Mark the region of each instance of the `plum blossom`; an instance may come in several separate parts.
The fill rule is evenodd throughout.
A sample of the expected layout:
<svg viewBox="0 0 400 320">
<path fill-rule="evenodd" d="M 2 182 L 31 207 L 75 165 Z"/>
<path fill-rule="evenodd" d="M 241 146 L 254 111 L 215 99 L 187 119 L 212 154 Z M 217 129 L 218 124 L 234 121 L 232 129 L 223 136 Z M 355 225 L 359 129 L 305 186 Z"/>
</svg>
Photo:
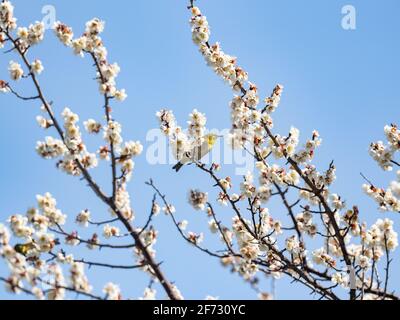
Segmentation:
<svg viewBox="0 0 400 320">
<path fill-rule="evenodd" d="M 10 92 L 10 89 L 8 85 L 5 81 L 1 80 L 0 81 L 0 92 L 2 93 L 6 93 Z"/>
<path fill-rule="evenodd" d="M 92 291 L 92 287 L 91 287 L 87 278 L 84 271 L 84 264 L 82 263 L 75 262 L 71 265 L 70 272 L 70 280 L 72 284 L 72 287 L 78 292 L 90 293 Z"/>
<path fill-rule="evenodd" d="M 56 22 L 54 26 L 54 31 L 59 40 L 65 45 L 68 46 L 70 46 L 73 38 L 73 32 L 71 28 L 66 25 L 61 23 L 62 22 Z"/>
<path fill-rule="evenodd" d="M 88 227 L 90 222 L 91 214 L 89 210 L 84 210 L 80 212 L 76 218 L 76 223 L 82 226 L 87 228 Z"/>
<path fill-rule="evenodd" d="M 20 40 L 19 41 L 19 46 L 22 48 L 26 48 L 35 45 L 39 44 L 44 38 L 45 28 L 43 22 L 36 22 L 35 24 L 31 24 L 28 28 L 24 27 L 22 27 L 18 28 L 17 33 L 18 36 Z"/>
<path fill-rule="evenodd" d="M 143 297 L 140 298 L 140 300 L 156 300 L 156 296 L 157 292 L 155 289 L 150 288 L 146 288 L 144 292 Z"/>
<path fill-rule="evenodd" d="M 84 126 L 87 132 L 91 134 L 97 134 L 101 131 L 102 125 L 94 120 L 92 119 L 90 119 L 84 122 Z"/>
<path fill-rule="evenodd" d="M 10 61 L 8 71 L 9 69 L 10 76 L 12 80 L 17 81 L 21 79 L 24 74 L 24 72 L 20 64 L 13 61 Z"/>
<path fill-rule="evenodd" d="M 121 136 L 122 128 L 120 124 L 118 122 L 114 121 L 109 121 L 107 125 L 107 126 L 104 127 L 104 139 L 108 142 L 114 144 L 115 146 L 119 146 L 122 142 L 123 140 Z"/>
<path fill-rule="evenodd" d="M 109 239 L 113 237 L 118 237 L 120 236 L 120 232 L 119 228 L 118 228 L 114 226 L 106 225 L 103 230 L 103 234 L 106 239 Z"/>
<path fill-rule="evenodd" d="M 118 285 L 112 283 L 107 283 L 103 289 L 104 294 L 105 293 L 107 301 L 108 300 L 120 300 L 122 299 L 120 289 Z"/>
<path fill-rule="evenodd" d="M 53 159 L 59 157 L 63 155 L 67 152 L 67 150 L 63 142 L 63 141 L 50 137 L 46 137 L 45 141 L 43 142 L 37 142 L 36 150 L 38 154 L 42 157 L 46 159 Z"/>
<path fill-rule="evenodd" d="M 14 16 L 14 7 L 11 3 L 11 2 L 7 0 L 0 2 L 0 28 L 5 30 L 8 29 L 12 30 L 16 28 L 17 26 L 16 22 L 17 20 Z"/>
<path fill-rule="evenodd" d="M 204 210 L 207 202 L 208 200 L 208 194 L 197 190 L 191 190 L 189 193 L 188 197 L 190 205 L 195 209 L 198 210 Z"/>
<path fill-rule="evenodd" d="M 198 245 L 202 243 L 204 239 L 204 237 L 203 233 L 197 234 L 193 232 L 188 232 L 188 236 L 187 236 L 189 241 L 195 245 Z"/>
<path fill-rule="evenodd" d="M 44 68 L 42 62 L 40 60 L 36 60 L 32 62 L 31 67 L 32 72 L 36 74 L 41 74 L 43 72 Z"/>
</svg>

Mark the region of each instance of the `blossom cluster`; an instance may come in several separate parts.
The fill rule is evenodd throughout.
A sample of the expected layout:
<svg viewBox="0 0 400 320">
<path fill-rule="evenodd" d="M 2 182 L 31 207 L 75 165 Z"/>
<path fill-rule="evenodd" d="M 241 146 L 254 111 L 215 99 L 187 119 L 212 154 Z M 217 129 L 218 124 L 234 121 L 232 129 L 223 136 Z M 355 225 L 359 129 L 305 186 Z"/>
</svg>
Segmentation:
<svg viewBox="0 0 400 320">
<path fill-rule="evenodd" d="M 53 137 L 46 137 L 45 141 L 41 141 L 37 142 L 36 150 L 38 154 L 42 157 L 46 159 L 53 159 L 59 157 L 63 155 L 67 152 L 67 148 L 64 144 L 64 142 L 58 139 L 54 139 Z"/>
<path fill-rule="evenodd" d="M 197 210 L 204 210 L 207 202 L 208 200 L 208 194 L 197 190 L 190 190 L 188 198 L 189 198 L 189 202 L 193 208 L 194 208 Z"/>
<path fill-rule="evenodd" d="M 251 126 L 256 120 L 260 119 L 261 114 L 256 108 L 260 100 L 258 94 L 258 90 L 256 86 L 248 82 L 248 74 L 241 68 L 237 64 L 237 59 L 225 53 L 221 48 L 219 43 L 209 45 L 210 32 L 209 25 L 206 17 L 201 12 L 199 8 L 193 6 L 192 10 L 192 17 L 190 21 L 192 28 L 192 36 L 194 43 L 198 46 L 199 50 L 205 59 L 208 65 L 213 69 L 215 73 L 221 77 L 236 91 L 243 93 L 242 96 L 235 96 L 231 103 L 232 127 L 233 131 L 231 136 L 232 146 L 243 147 L 243 141 L 249 140 L 255 129 Z M 248 90 L 243 89 L 248 86 Z"/>
<path fill-rule="evenodd" d="M 270 147 L 273 154 L 277 159 L 285 158 L 293 156 L 297 147 L 299 143 L 299 130 L 295 128 L 291 128 L 290 132 L 288 137 L 282 137 L 278 135 L 276 137 L 276 142 L 270 140 Z"/>
<path fill-rule="evenodd" d="M 400 149 L 400 131 L 396 125 L 392 124 L 392 125 L 385 126 L 384 131 L 388 144 L 386 145 L 381 141 L 371 144 L 369 152 L 371 156 L 384 171 L 392 171 L 394 166 L 400 166 L 395 160 L 395 155 Z M 367 195 L 371 197 L 378 205 L 381 211 L 385 211 L 400 212 L 400 169 L 397 173 L 396 180 L 391 181 L 387 190 L 374 186 L 369 182 L 363 185 L 363 189 Z"/>
<path fill-rule="evenodd" d="M 364 192 L 374 200 L 378 204 L 381 211 L 387 211 L 400 212 L 400 204 L 399 181 L 392 181 L 388 189 L 386 190 L 382 188 L 378 188 L 372 185 L 368 184 L 364 184 L 363 187 Z M 400 172 L 398 175 L 400 176 Z"/>
<path fill-rule="evenodd" d="M 320 173 L 314 165 L 310 164 L 306 164 L 302 170 L 302 176 L 305 177 L 314 183 L 315 188 L 320 189 L 320 194 L 327 202 L 330 196 L 334 203 L 335 198 L 330 194 L 329 187 L 333 184 L 336 179 L 336 168 L 332 163 L 327 171 Z M 299 191 L 300 197 L 305 200 L 311 205 L 315 206 L 320 203 L 320 199 L 315 196 L 314 192 L 307 190 L 309 189 L 304 188 Z"/>
<path fill-rule="evenodd" d="M 74 262 L 71 264 L 70 271 L 70 281 L 72 285 L 71 286 L 76 292 L 90 293 L 93 289 L 89 282 L 89 281 L 85 274 L 85 267 L 83 263 L 78 262 Z"/>
<path fill-rule="evenodd" d="M 8 219 L 9 227 L 12 233 L 13 238 L 6 227 L 0 224 L 0 256 L 4 258 L 10 270 L 10 274 L 5 285 L 9 291 L 15 293 L 19 293 L 22 289 L 27 288 L 35 296 L 39 299 L 45 299 L 44 291 L 37 285 L 42 284 L 52 288 L 47 292 L 47 299 L 62 299 L 66 296 L 64 289 L 67 285 L 63 275 L 63 270 L 57 263 L 51 262 L 46 262 L 45 255 L 55 250 L 59 243 L 54 234 L 50 230 L 52 227 L 65 225 L 66 216 L 56 207 L 57 203 L 50 193 L 37 196 L 37 208 L 32 208 L 27 211 L 25 215 L 13 215 Z M 77 264 L 70 259 L 71 268 L 70 273 L 70 278 L 71 286 L 79 292 L 90 292 L 91 289 L 87 279 L 84 275 L 84 270 L 83 265 Z M 16 244 L 13 248 L 11 242 L 17 240 L 24 244 Z M 51 280 L 47 280 L 50 276 Z"/>
<path fill-rule="evenodd" d="M 81 132 L 79 126 L 78 127 L 79 116 L 71 111 L 69 108 L 65 108 L 62 114 L 64 121 L 64 127 L 65 131 L 63 140 L 56 139 L 52 137 L 48 137 L 43 141 L 39 141 L 37 144 L 36 150 L 39 155 L 46 159 L 63 158 L 57 163 L 57 167 L 69 174 L 78 176 L 82 173 L 78 163 L 82 165 L 83 168 L 88 169 L 97 167 L 98 161 L 96 154 L 88 152 L 86 147 L 83 142 Z M 38 115 L 37 120 L 40 126 L 46 129 L 52 126 L 54 122 Z"/>
<path fill-rule="evenodd" d="M 293 158 L 297 163 L 302 164 L 309 162 L 312 160 L 315 154 L 315 150 L 321 145 L 322 141 L 319 137 L 320 137 L 318 132 L 314 131 L 311 139 L 306 142 L 303 148 L 304 149 L 299 150 L 296 154 L 294 154 Z"/>
<path fill-rule="evenodd" d="M 314 223 L 313 218 L 313 214 L 309 211 L 310 207 L 306 207 L 306 210 L 305 210 L 297 215 L 296 218 L 297 225 L 299 229 L 299 231 L 307 234 L 312 237 L 315 237 L 317 233 L 318 229 L 318 227 L 316 223 Z"/>
<path fill-rule="evenodd" d="M 65 45 L 72 48 L 74 53 L 83 57 L 86 54 L 90 55 L 94 60 L 97 71 L 97 80 L 99 84 L 100 93 L 105 97 L 107 105 L 105 107 L 107 122 L 104 126 L 95 120 L 91 119 L 84 122 L 84 127 L 89 134 L 96 134 L 103 133 L 103 138 L 108 145 L 100 147 L 97 152 L 100 160 L 113 161 L 113 166 L 119 166 L 121 173 L 120 178 L 116 177 L 114 194 L 116 213 L 113 209 L 109 209 L 113 215 L 119 215 L 128 220 L 133 220 L 134 216 L 133 210 L 131 206 L 130 196 L 126 189 L 126 183 L 131 179 L 135 164 L 134 165 L 133 158 L 139 156 L 143 150 L 143 146 L 137 141 L 127 141 L 123 146 L 122 129 L 122 125 L 111 117 L 111 109 L 108 104 L 111 99 L 116 99 L 122 101 L 126 99 L 127 95 L 124 89 L 118 90 L 116 86 L 116 79 L 120 71 L 119 65 L 108 61 L 108 52 L 102 41 L 101 34 L 103 33 L 105 25 L 104 21 L 94 18 L 86 23 L 85 31 L 82 36 L 75 38 L 72 28 L 58 21 L 54 27 L 54 31 L 59 40 Z M 96 154 L 88 153 L 84 144 L 79 142 L 80 138 L 79 130 L 76 126 L 76 130 L 72 130 L 75 135 L 72 140 L 83 154 L 78 157 L 75 154 L 75 159 L 86 169 L 96 167 L 98 162 Z M 75 162 L 67 161 L 59 162 L 59 166 L 64 167 L 64 163 L 68 165 L 67 167 L 74 170 L 71 172 L 79 174 L 79 166 L 77 167 Z M 112 234 L 114 235 L 118 234 L 117 230 L 111 229 L 107 229 L 104 233 L 108 235 Z M 74 121 L 70 126 L 73 128 Z M 70 142 L 70 139 L 65 142 Z"/>
<path fill-rule="evenodd" d="M 61 228 L 66 222 L 66 216 L 57 207 L 57 202 L 51 194 L 37 195 L 37 208 L 29 208 L 25 215 L 15 214 L 8 219 L 9 228 L 0 223 L 0 255 L 7 263 L 10 273 L 5 284 L 8 291 L 12 293 L 20 293 L 24 290 L 29 292 L 38 299 L 61 300 L 65 299 L 67 291 L 90 294 L 93 290 L 88 278 L 85 273 L 85 264 L 81 261 L 76 261 L 73 255 L 65 252 L 59 239 L 55 237 L 55 230 L 62 230 Z M 102 289 L 108 300 L 119 300 L 123 298 L 117 285 L 109 283 Z M 76 246 L 81 243 L 77 231 L 65 236 L 65 245 Z M 83 226 L 87 226 L 90 220 L 90 213 L 87 209 L 78 214 L 76 222 Z M 104 230 L 104 238 L 116 237 L 120 235 L 119 229 L 113 226 L 105 225 Z M 95 234 L 87 243 L 89 249 L 95 249 L 99 241 Z M 145 245 L 150 245 L 154 242 L 147 232 L 144 236 L 147 240 Z M 65 276 L 66 271 L 68 275 L 68 282 Z M 42 288 L 49 287 L 48 291 Z M 144 296 L 151 297 L 150 293 Z"/>
<path fill-rule="evenodd" d="M 371 144 L 370 149 L 370 154 L 373 159 L 386 171 L 391 171 L 393 168 L 393 163 L 392 161 L 395 154 L 397 152 L 400 150 L 400 131 L 396 125 L 392 124 L 392 125 L 385 126 L 384 130 L 388 145 L 386 145 L 381 141 Z"/>
<path fill-rule="evenodd" d="M 289 185 L 297 185 L 299 181 L 299 174 L 294 170 L 286 170 L 282 167 L 276 164 L 270 165 L 264 162 L 257 162 L 256 166 L 260 173 L 259 180 L 260 185 L 264 188 L 264 190 L 270 189 L 272 184 L 276 183 L 276 184 L 284 186 Z"/>
<path fill-rule="evenodd" d="M 116 193 L 115 203 L 116 207 L 121 215 L 122 215 L 122 217 L 131 222 L 134 218 L 134 212 L 131 206 L 130 194 L 129 193 L 126 189 L 126 185 L 121 185 L 123 186 L 119 187 Z M 112 211 L 112 214 L 115 215 L 116 213 Z"/>
<path fill-rule="evenodd" d="M 190 21 L 192 28 L 192 36 L 194 41 L 199 47 L 200 52 L 201 52 L 210 66 L 212 66 L 215 72 L 222 77 L 238 90 L 239 90 L 239 85 L 242 84 L 248 80 L 248 74 L 236 65 L 236 58 L 225 54 L 221 49 L 218 43 L 212 46 L 211 47 L 208 43 L 210 36 L 210 31 L 207 19 L 201 12 L 199 8 L 195 7 L 192 10 L 192 17 Z"/>
<path fill-rule="evenodd" d="M 17 26 L 16 22 L 17 20 L 14 16 L 14 8 L 10 1 L 6 0 L 0 3 L 0 30 L 12 30 L 16 28 Z"/>
<path fill-rule="evenodd" d="M 239 247 L 242 258 L 238 260 L 233 260 L 229 263 L 238 268 L 238 272 L 243 278 L 248 280 L 255 276 L 255 275 L 259 270 L 259 265 L 254 261 L 263 256 L 267 256 L 270 270 L 273 270 L 272 273 L 275 278 L 279 278 L 281 274 L 281 269 L 282 265 L 280 261 L 270 249 L 272 248 L 275 241 L 274 237 L 270 236 L 271 231 L 275 232 L 275 228 L 279 228 L 280 222 L 273 220 L 265 208 L 260 216 L 261 222 L 258 227 L 259 231 L 259 239 L 254 237 L 254 236 L 246 226 L 251 225 L 250 221 L 244 220 L 237 217 L 233 217 L 233 225 L 232 227 L 238 247 Z M 258 240 L 264 238 L 265 238 L 267 242 Z"/>
<path fill-rule="evenodd" d="M 79 164 L 85 169 L 91 169 L 97 167 L 98 163 L 97 154 L 88 152 L 86 146 L 83 141 L 81 132 L 78 124 L 79 120 L 79 116 L 71 111 L 69 108 L 65 108 L 62 114 L 65 132 L 62 140 L 51 137 L 46 137 L 45 141 L 41 141 L 37 143 L 36 150 L 39 155 L 46 159 L 63 158 L 57 163 L 57 167 L 69 174 L 78 176 L 82 173 Z M 113 120 L 108 122 L 106 126 L 102 127 L 102 125 L 94 120 L 91 119 L 83 123 L 86 129 L 90 133 L 98 133 L 103 130 L 104 140 L 108 143 L 113 145 L 115 152 L 120 152 L 117 163 L 121 166 L 121 170 L 123 174 L 122 182 L 126 182 L 130 180 L 134 167 L 133 158 L 139 156 L 143 151 L 143 146 L 137 141 L 128 141 L 122 147 L 123 139 L 121 135 L 122 129 L 120 124 Z M 38 116 L 37 121 L 42 128 L 47 129 L 53 125 L 53 121 L 42 116 Z M 100 159 L 105 160 L 109 160 L 109 155 L 110 151 L 108 147 L 101 147 L 98 151 Z"/>
<path fill-rule="evenodd" d="M 106 299 L 109 300 L 122 300 L 121 291 L 118 285 L 115 284 L 110 282 L 111 283 L 106 284 L 104 288 L 103 287 L 103 292 L 106 296 Z"/>
<path fill-rule="evenodd" d="M 190 121 L 188 121 L 188 135 L 194 139 L 194 145 L 201 146 L 203 142 L 203 138 L 205 134 L 205 128 L 207 121 L 205 115 L 199 112 L 195 109 L 189 116 L 190 117 Z"/>
<path fill-rule="evenodd" d="M 375 255 L 380 254 L 377 252 L 384 252 L 387 248 L 387 250 L 394 251 L 398 246 L 398 234 L 394 231 L 393 226 L 393 221 L 386 219 L 385 220 L 379 219 L 371 228 L 371 229 L 366 232 L 363 239 L 365 243 L 368 247 L 373 249 Z"/>
<path fill-rule="evenodd" d="M 149 254 L 154 258 L 156 254 L 156 251 L 154 247 L 157 241 L 158 237 L 158 231 L 152 227 L 146 230 L 142 230 L 140 234 L 140 238 L 143 243 L 146 247 Z M 148 273 L 152 278 L 153 276 L 153 271 L 150 266 L 147 265 L 145 261 L 146 261 L 142 251 L 135 247 L 134 251 L 137 261 L 138 264 L 142 266 L 141 270 Z"/>
<path fill-rule="evenodd" d="M 14 8 L 10 1 L 6 0 L 0 3 L 0 48 L 4 47 L 6 40 L 12 41 L 14 46 L 21 52 L 25 54 L 29 48 L 40 43 L 44 39 L 45 29 L 43 22 L 36 22 L 28 27 L 19 27 L 16 32 L 17 36 L 15 40 L 10 38 L 11 31 L 15 30 L 17 27 L 17 20 L 14 16 Z M 9 67 L 9 73 L 12 80 L 17 81 L 21 79 L 24 75 L 24 71 L 19 63 L 10 60 Z M 36 74 L 40 74 L 43 70 L 43 66 L 40 60 L 36 60 L 32 62 L 30 71 Z M 9 91 L 4 84 L 0 86 L 0 91 L 4 93 Z"/>
<path fill-rule="evenodd" d="M 303 245 L 304 244 L 299 241 L 298 237 L 294 235 L 286 239 L 286 249 L 291 255 L 292 263 L 295 265 L 302 265 L 305 260 L 307 256 L 307 252 L 304 248 Z"/>
<path fill-rule="evenodd" d="M 44 38 L 45 29 L 44 24 L 43 22 L 36 22 L 35 24 L 31 24 L 28 28 L 24 27 L 22 27 L 18 28 L 17 33 L 19 40 L 19 45 L 20 47 L 25 49 L 34 45 L 36 45 L 41 42 Z"/>
<path fill-rule="evenodd" d="M 127 95 L 124 89 L 118 90 L 116 86 L 116 79 L 121 70 L 117 63 L 109 63 L 107 59 L 108 53 L 100 35 L 104 30 L 105 23 L 98 18 L 94 18 L 86 23 L 86 29 L 82 36 L 74 39 L 72 28 L 60 22 L 56 22 L 54 28 L 55 34 L 63 44 L 73 49 L 74 53 L 83 57 L 85 52 L 92 55 L 96 61 L 96 65 L 98 70 L 97 78 L 99 83 L 99 87 L 100 93 L 112 98 L 122 101 L 126 99 Z"/>
<path fill-rule="evenodd" d="M 365 272 L 380 261 L 386 252 L 394 251 L 398 246 L 398 235 L 393 228 L 393 221 L 388 219 L 382 220 L 380 219 L 368 229 L 365 223 L 358 226 L 352 234 L 360 237 L 361 244 L 349 244 L 347 247 L 348 252 L 354 257 L 355 263 Z M 328 240 L 329 252 L 324 248 L 313 251 L 313 261 L 318 265 L 324 265 L 325 267 L 337 269 L 338 262 L 336 258 L 340 258 L 342 254 L 333 240 Z M 339 272 L 332 275 L 332 282 L 346 288 L 349 286 L 349 277 L 345 276 L 345 272 Z M 347 218 L 351 216 L 354 223 L 358 223 L 358 210 L 349 210 L 347 213 Z M 374 287 L 380 284 L 371 281 L 372 279 L 368 279 L 369 283 Z M 357 285 L 362 289 L 363 284 L 357 281 Z M 351 237 L 347 237 L 348 242 Z"/>
</svg>

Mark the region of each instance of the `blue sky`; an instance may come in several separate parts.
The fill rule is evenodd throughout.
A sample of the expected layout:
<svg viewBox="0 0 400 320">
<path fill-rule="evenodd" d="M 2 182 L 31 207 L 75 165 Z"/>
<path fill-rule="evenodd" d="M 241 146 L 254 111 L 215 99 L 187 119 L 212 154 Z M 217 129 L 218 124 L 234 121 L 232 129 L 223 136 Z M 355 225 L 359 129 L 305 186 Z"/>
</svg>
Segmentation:
<svg viewBox="0 0 400 320">
<path fill-rule="evenodd" d="M 383 125 L 398 121 L 400 114 L 399 102 L 400 46 L 398 39 L 400 28 L 398 16 L 400 5 L 397 0 L 371 1 L 352 0 L 344 1 L 335 0 L 325 1 L 199 0 L 199 5 L 211 24 L 213 41 L 220 41 L 225 52 L 237 56 L 242 67 L 249 72 L 251 80 L 258 85 L 262 96 L 267 97 L 278 82 L 286 86 L 281 106 L 275 115 L 276 131 L 285 135 L 292 124 L 300 129 L 305 139 L 317 128 L 324 141 L 315 162 L 322 169 L 335 159 L 338 179 L 333 188 L 350 203 L 359 205 L 363 219 L 369 222 L 385 217 L 375 209 L 376 205 L 362 194 L 360 172 L 385 187 L 393 175 L 382 172 L 368 156 L 369 143 L 383 138 Z M 208 68 L 192 43 L 185 1 L 116 1 L 94 0 L 83 1 L 30 1 L 14 0 L 19 24 L 27 25 L 42 18 L 41 8 L 48 3 L 56 7 L 58 19 L 72 26 L 76 34 L 82 33 L 86 21 L 96 16 L 108 22 L 103 38 L 110 53 L 110 60 L 118 62 L 122 69 L 118 82 L 120 87 L 126 88 L 129 95 L 127 102 L 115 106 L 115 116 L 124 126 L 124 138 L 145 141 L 147 131 L 158 126 L 155 112 L 162 108 L 173 109 L 180 123 L 184 123 L 192 109 L 197 108 L 208 115 L 208 128 L 228 128 L 230 119 L 228 105 L 232 97 L 231 90 Z M 37 103 L 24 103 L 2 94 L 0 105 L 2 124 L 0 128 L 0 143 L 2 154 L 0 161 L 1 221 L 15 213 L 24 213 L 27 208 L 35 204 L 35 195 L 49 191 L 58 199 L 59 207 L 73 219 L 80 210 L 88 208 L 100 219 L 107 216 L 107 211 L 83 183 L 56 170 L 54 162 L 41 160 L 35 153 L 35 143 L 47 134 L 36 126 L 35 118 L 39 113 Z M 156 225 L 160 233 L 156 250 L 168 277 L 177 284 L 187 299 L 202 299 L 208 294 L 227 299 L 253 299 L 256 294 L 236 276 L 221 268 L 219 262 L 203 255 L 181 240 L 167 217 L 159 216 Z M 59 114 L 66 105 L 79 114 L 82 120 L 101 116 L 101 98 L 98 94 L 90 59 L 79 59 L 60 44 L 49 31 L 44 43 L 32 50 L 30 58 L 41 58 L 46 68 L 40 79 L 46 95 Z M 138 159 L 133 181 L 129 187 L 139 226 L 146 219 L 153 192 L 143 183 L 152 177 L 176 207 L 178 218 L 190 220 L 189 230 L 201 231 L 207 228 L 207 218 L 192 210 L 186 201 L 188 188 L 210 189 L 210 179 L 192 168 L 187 168 L 178 176 L 167 166 L 149 166 L 144 156 Z M 120 284 L 125 296 L 135 298 L 141 295 L 149 279 L 137 272 L 111 272 L 107 270 L 94 270 L 89 273 L 97 290 L 110 280 Z M 308 291 L 285 280 L 276 283 L 278 299 L 308 298 Z M 341 8 L 349 3 L 357 9 L 357 30 L 346 31 L 341 28 Z M 103 252 L 92 256 L 94 260 L 131 262 L 131 252 Z M 6 78 L 8 61 L 17 57 L 3 54 L 0 60 L 0 78 Z M 100 183 L 108 183 L 108 171 L 97 170 L 95 176 Z M 220 207 L 217 211 L 228 222 L 231 216 L 228 209 Z M 33 89 L 29 82 L 18 87 L 28 95 Z M 392 286 L 399 288 L 400 277 L 393 271 Z M 285 212 L 273 205 L 272 214 L 280 218 Z M 399 231 L 400 221 L 399 215 L 387 214 L 396 224 Z M 272 282 L 265 280 L 262 289 L 269 290 Z M 207 234 L 205 245 L 217 242 Z M 5 275 L 6 268 L 0 263 L 0 274 Z M 393 268 L 399 268 L 399 254 Z M 0 289 L 0 297 L 14 298 L 6 295 Z M 77 250 L 76 258 L 85 253 Z"/>
</svg>

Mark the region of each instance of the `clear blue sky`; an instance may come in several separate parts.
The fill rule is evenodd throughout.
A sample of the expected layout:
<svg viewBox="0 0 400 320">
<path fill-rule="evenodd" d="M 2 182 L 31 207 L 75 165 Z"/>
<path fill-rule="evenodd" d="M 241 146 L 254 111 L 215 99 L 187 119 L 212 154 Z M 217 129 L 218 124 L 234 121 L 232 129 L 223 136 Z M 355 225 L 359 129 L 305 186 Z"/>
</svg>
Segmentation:
<svg viewBox="0 0 400 320">
<path fill-rule="evenodd" d="M 360 171 L 384 187 L 393 176 L 382 172 L 368 156 L 369 143 L 383 138 L 383 125 L 399 121 L 400 29 L 400 3 L 396 0 L 372 1 L 350 0 L 305 0 L 301 1 L 239 0 L 200 0 L 199 4 L 212 26 L 212 40 L 221 42 L 225 52 L 239 57 L 239 64 L 249 72 L 251 80 L 258 85 L 263 97 L 268 96 L 276 83 L 283 83 L 285 90 L 281 106 L 275 117 L 277 131 L 285 135 L 292 124 L 300 129 L 304 137 L 308 137 L 313 129 L 319 130 L 324 141 L 315 162 L 325 169 L 333 158 L 337 166 L 338 180 L 333 187 L 350 203 L 359 205 L 363 219 L 371 222 L 384 216 L 375 210 L 376 205 L 362 194 Z M 156 111 L 164 107 L 173 109 L 182 124 L 192 109 L 197 108 L 208 115 L 209 128 L 229 128 L 228 103 L 232 97 L 231 91 L 206 66 L 192 43 L 185 1 L 106 1 L 14 0 L 20 25 L 42 19 L 41 8 L 49 3 L 57 8 L 57 19 L 71 25 L 77 35 L 82 32 L 86 21 L 97 16 L 107 22 L 104 39 L 110 53 L 110 60 L 118 62 L 122 69 L 118 82 L 129 94 L 128 101 L 116 107 L 115 117 L 124 125 L 124 138 L 145 141 L 147 130 L 157 127 Z M 35 118 L 39 113 L 37 104 L 18 101 L 12 97 L 1 95 L 0 106 L 2 121 L 0 128 L 0 188 L 1 194 L 0 217 L 3 221 L 11 214 L 22 213 L 35 202 L 35 195 L 49 191 L 58 199 L 59 207 L 73 219 L 80 210 L 89 208 L 98 219 L 108 216 L 106 210 L 83 183 L 56 170 L 54 162 L 41 160 L 35 153 L 35 143 L 47 134 L 36 126 Z M 179 238 L 167 217 L 161 215 L 157 221 L 159 239 L 156 249 L 168 277 L 177 284 L 186 298 L 202 299 L 208 294 L 226 299 L 233 298 L 251 299 L 257 296 L 238 277 L 221 268 L 219 263 L 190 247 Z M 66 106 L 79 113 L 82 120 L 101 116 L 101 99 L 93 80 L 94 72 L 89 59 L 82 60 L 60 45 L 52 33 L 48 32 L 44 43 L 32 51 L 30 57 L 42 59 L 46 70 L 39 79 L 48 98 L 53 101 L 58 114 Z M 153 193 L 143 184 L 151 176 L 175 204 L 179 218 L 190 220 L 189 230 L 200 231 L 207 227 L 207 219 L 190 208 L 186 201 L 187 192 L 191 187 L 209 189 L 211 183 L 207 177 L 189 167 L 178 176 L 167 166 L 149 166 L 144 156 L 139 158 L 130 190 L 139 225 L 146 219 Z M 139 297 L 149 280 L 141 273 L 129 271 L 111 272 L 107 270 L 92 270 L 89 274 L 96 289 L 100 290 L 108 280 L 120 284 L 125 297 Z M 308 292 L 286 280 L 277 283 L 278 299 L 308 298 Z M 341 28 L 341 7 L 351 3 L 357 10 L 357 31 L 346 31 Z M 131 253 L 103 251 L 92 260 L 131 262 Z M 2 55 L 0 59 L 0 78 L 6 78 L 8 61 L 16 57 Z M 229 221 L 231 214 L 226 208 L 218 208 L 218 213 Z M 399 288 L 400 276 L 394 270 L 391 284 Z M 108 183 L 106 174 L 100 170 L 96 175 L 100 182 Z M 271 210 L 276 217 L 284 216 L 284 211 L 274 206 Z M 400 231 L 400 216 L 387 214 L 393 219 Z M 19 88 L 29 93 L 33 87 L 21 84 Z M 207 232 L 205 244 L 216 243 Z M 398 254 L 393 267 L 396 271 L 400 265 Z M 0 263 L 0 274 L 4 275 L 7 269 Z M 268 279 L 262 288 L 268 290 L 271 284 Z M 0 297 L 12 298 L 1 289 Z M 78 228 L 69 224 L 69 230 Z M 76 258 L 83 254 L 76 251 Z M 159 298 L 165 294 L 159 290 Z"/>
</svg>

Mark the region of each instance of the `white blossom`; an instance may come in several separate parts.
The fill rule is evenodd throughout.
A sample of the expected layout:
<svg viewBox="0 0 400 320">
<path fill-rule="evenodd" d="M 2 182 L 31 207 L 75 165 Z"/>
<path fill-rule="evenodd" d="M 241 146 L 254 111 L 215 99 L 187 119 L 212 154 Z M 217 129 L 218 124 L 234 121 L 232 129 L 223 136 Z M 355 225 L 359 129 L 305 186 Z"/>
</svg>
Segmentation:
<svg viewBox="0 0 400 320">
<path fill-rule="evenodd" d="M 88 227 L 90 222 L 91 214 L 89 210 L 84 210 L 80 212 L 76 218 L 76 223 L 84 227 Z"/>
<path fill-rule="evenodd" d="M 101 131 L 102 125 L 94 120 L 92 119 L 90 119 L 84 122 L 84 126 L 87 132 L 91 134 L 97 134 Z"/>
<path fill-rule="evenodd" d="M 156 300 L 156 296 L 157 292 L 155 289 L 150 288 L 146 288 L 144 292 L 143 297 L 140 298 L 140 300 Z"/>
<path fill-rule="evenodd" d="M 14 16 L 14 7 L 11 3 L 11 2 L 7 0 L 0 2 L 0 28 L 3 29 L 7 30 L 8 29 L 12 30 L 16 28 L 17 26 L 16 22 L 17 20 Z"/>
<path fill-rule="evenodd" d="M 103 287 L 103 292 L 105 293 L 107 300 L 121 300 L 121 294 L 119 286 L 110 282 L 111 283 L 106 284 L 104 288 Z"/>
<path fill-rule="evenodd" d="M 17 81 L 21 79 L 24 74 L 24 72 L 20 64 L 13 61 L 10 61 L 8 71 L 9 69 L 10 76 L 12 80 Z"/>
<path fill-rule="evenodd" d="M 114 226 L 106 225 L 103 229 L 103 234 L 106 239 L 109 239 L 113 237 L 118 237 L 120 236 L 120 232 L 119 228 L 118 228 Z"/>
<path fill-rule="evenodd" d="M 54 31 L 59 40 L 65 45 L 68 46 L 70 46 L 73 38 L 73 32 L 71 28 L 66 25 L 61 23 L 62 22 L 56 22 L 54 26 Z"/>
<path fill-rule="evenodd" d="M 190 205 L 195 209 L 198 210 L 204 210 L 207 202 L 208 200 L 208 194 L 197 190 L 191 190 L 189 193 L 188 197 Z"/>
</svg>

